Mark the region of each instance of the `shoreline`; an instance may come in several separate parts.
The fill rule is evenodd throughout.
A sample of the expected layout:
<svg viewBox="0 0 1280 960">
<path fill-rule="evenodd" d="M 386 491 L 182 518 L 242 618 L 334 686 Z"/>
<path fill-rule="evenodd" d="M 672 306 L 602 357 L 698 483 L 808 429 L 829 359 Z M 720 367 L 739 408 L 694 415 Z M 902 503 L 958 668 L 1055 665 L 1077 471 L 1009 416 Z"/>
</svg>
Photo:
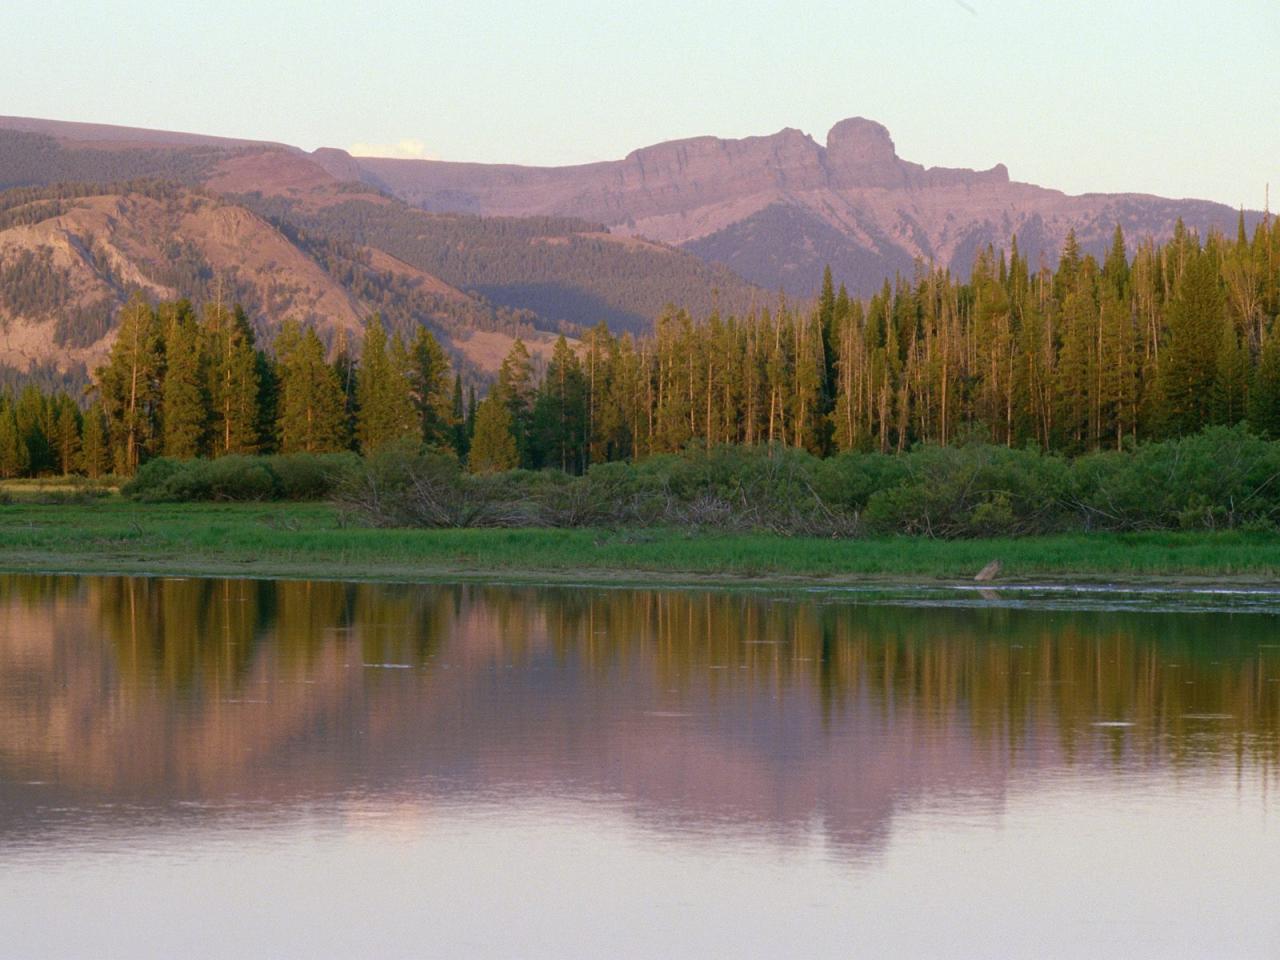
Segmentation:
<svg viewBox="0 0 1280 960">
<path fill-rule="evenodd" d="M 1064 535 L 1017 539 L 945 541 L 903 537 L 841 541 L 673 529 L 526 529 L 406 530 L 351 526 L 329 505 L 313 503 L 253 504 L 138 504 L 113 498 L 89 504 L 16 503 L 0 507 L 0 573 L 80 574 L 334 580 L 400 583 L 460 583 L 599 587 L 654 587 L 797 591 L 949 588 L 974 590 L 1074 588 L 1203 591 L 1216 589 L 1280 591 L 1280 534 L 1239 532 Z M 975 581 L 974 576 L 992 560 L 1001 560 L 1005 571 L 994 581 Z"/>
<path fill-rule="evenodd" d="M 212 561 L 192 564 L 172 563 L 166 558 L 82 558 L 63 563 L 0 553 L 0 574 L 26 574 L 36 576 L 99 576 L 300 581 L 405 584 L 444 584 L 608 588 L 696 589 L 857 592 L 936 589 L 979 593 L 1023 590 L 1122 592 L 1143 591 L 1177 593 L 1245 592 L 1280 594 L 1280 581 L 1271 576 L 1227 575 L 1059 573 L 1002 578 L 992 581 L 904 574 L 828 576 L 778 573 L 765 575 L 615 568 L 547 569 L 517 569 L 501 567 L 379 567 L 357 571 L 334 572 L 329 564 L 298 564 L 237 560 Z"/>
</svg>

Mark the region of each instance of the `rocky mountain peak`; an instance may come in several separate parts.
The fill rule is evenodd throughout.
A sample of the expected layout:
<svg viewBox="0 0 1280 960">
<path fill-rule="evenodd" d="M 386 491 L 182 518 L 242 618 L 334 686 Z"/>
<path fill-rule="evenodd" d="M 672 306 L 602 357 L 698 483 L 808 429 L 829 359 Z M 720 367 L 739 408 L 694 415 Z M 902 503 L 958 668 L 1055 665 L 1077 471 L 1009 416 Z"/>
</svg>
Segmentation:
<svg viewBox="0 0 1280 960">
<path fill-rule="evenodd" d="M 860 117 L 855 117 L 841 121 L 831 128 L 827 136 L 826 159 L 834 187 L 903 187 L 908 183 L 908 166 L 899 159 L 889 131 L 882 124 Z"/>
<path fill-rule="evenodd" d="M 896 150 L 888 129 L 880 123 L 861 117 L 854 117 L 837 122 L 828 133 L 826 143 L 829 161 L 835 159 L 866 164 L 886 163 L 898 160 Z"/>
</svg>

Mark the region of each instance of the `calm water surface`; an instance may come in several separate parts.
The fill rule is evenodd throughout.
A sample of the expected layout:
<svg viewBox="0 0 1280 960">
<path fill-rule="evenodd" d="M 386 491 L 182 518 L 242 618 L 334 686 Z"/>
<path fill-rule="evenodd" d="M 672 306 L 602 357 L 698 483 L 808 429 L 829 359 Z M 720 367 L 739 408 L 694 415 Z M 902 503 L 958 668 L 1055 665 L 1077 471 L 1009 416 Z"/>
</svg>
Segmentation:
<svg viewBox="0 0 1280 960">
<path fill-rule="evenodd" d="M 1280 957 L 1280 597 L 1270 594 L 1073 593 L 1041 591 L 802 594 L 119 578 L 0 576 L 0 957 Z"/>
</svg>

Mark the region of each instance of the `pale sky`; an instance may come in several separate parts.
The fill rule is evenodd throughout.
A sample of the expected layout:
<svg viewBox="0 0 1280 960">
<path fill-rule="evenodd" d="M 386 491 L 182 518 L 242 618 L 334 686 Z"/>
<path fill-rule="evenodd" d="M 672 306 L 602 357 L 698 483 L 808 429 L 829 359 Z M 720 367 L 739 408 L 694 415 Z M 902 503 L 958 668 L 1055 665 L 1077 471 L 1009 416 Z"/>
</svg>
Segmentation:
<svg viewBox="0 0 1280 960">
<path fill-rule="evenodd" d="M 704 133 L 736 138 L 795 126 L 819 139 L 840 118 L 861 114 L 887 125 L 902 157 L 929 165 L 987 167 L 1004 161 L 1014 178 L 1074 192 L 1132 190 L 1261 208 L 1267 181 L 1280 193 L 1280 0 L 1125 2 L 1121 0 L 848 0 L 844 2 L 732 0 L 539 0 L 535 2 L 400 0 L 116 0 L 5 0 L 7 40 L 0 58 L 0 114 L 133 125 L 455 160 L 556 164 L 620 158 L 637 146 Z"/>
</svg>

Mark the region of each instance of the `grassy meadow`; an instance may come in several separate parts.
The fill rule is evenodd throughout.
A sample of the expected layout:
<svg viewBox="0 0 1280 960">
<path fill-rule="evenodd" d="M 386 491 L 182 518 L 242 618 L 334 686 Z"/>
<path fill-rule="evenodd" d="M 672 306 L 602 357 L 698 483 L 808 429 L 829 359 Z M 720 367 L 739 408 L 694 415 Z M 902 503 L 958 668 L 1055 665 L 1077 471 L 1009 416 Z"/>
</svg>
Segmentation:
<svg viewBox="0 0 1280 960">
<path fill-rule="evenodd" d="M 992 559 L 1002 562 L 1001 580 L 1056 579 L 1173 579 L 1259 582 L 1280 577 L 1280 536 L 1262 531 L 1067 534 L 1000 539 L 944 540 L 901 536 L 840 540 L 765 534 L 697 532 L 674 528 L 630 529 L 378 529 L 352 525 L 334 506 L 318 503 L 138 503 L 109 494 L 88 498 L 34 485 L 5 487 L 8 502 L 0 506 L 0 568 L 7 571 L 84 572 L 408 580 L 451 579 L 620 582 L 837 583 L 865 580 L 970 579 Z"/>
</svg>

